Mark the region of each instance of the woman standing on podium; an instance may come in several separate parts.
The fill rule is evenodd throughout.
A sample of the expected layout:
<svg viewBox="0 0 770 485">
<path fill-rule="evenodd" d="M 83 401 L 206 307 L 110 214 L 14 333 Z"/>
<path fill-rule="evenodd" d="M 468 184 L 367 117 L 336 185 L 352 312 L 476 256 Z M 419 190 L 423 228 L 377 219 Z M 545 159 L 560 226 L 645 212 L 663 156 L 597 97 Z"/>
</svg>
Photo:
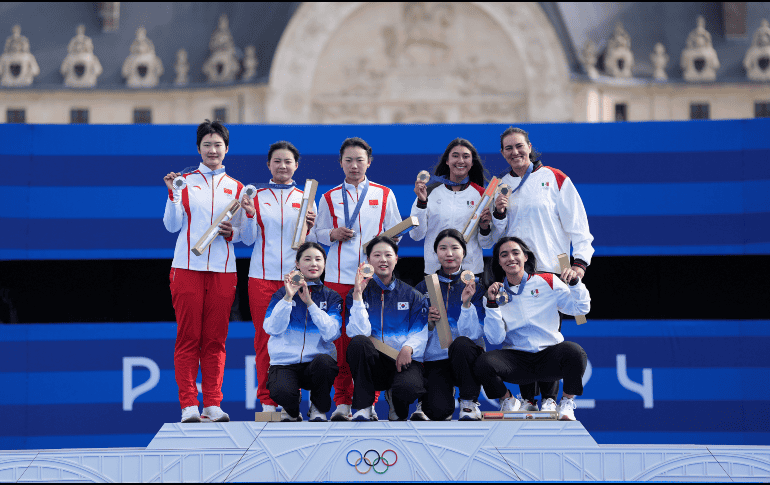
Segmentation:
<svg viewBox="0 0 770 485">
<path fill-rule="evenodd" d="M 410 236 L 414 241 L 424 240 L 424 274 L 433 274 L 441 268 L 433 246 L 437 235 L 444 230 L 450 228 L 462 231 L 469 218 L 474 212 L 484 191 L 485 179 L 485 169 L 476 149 L 468 140 L 457 138 L 447 146 L 435 171 L 435 176 L 427 183 L 417 179 L 414 191 L 417 196 L 411 210 L 411 215 L 418 218 L 419 224 L 410 231 Z M 491 248 L 494 243 L 489 222 L 493 219 L 488 208 L 482 214 L 478 231 L 467 243 L 467 254 L 465 254 L 464 267 L 477 275 L 481 275 L 483 271 L 483 259 L 482 248 Z"/>
<path fill-rule="evenodd" d="M 325 193 L 320 200 L 318 220 L 315 231 L 318 242 L 329 246 L 328 261 L 325 282 L 326 286 L 338 292 L 343 299 L 343 316 L 345 313 L 346 297 L 353 287 L 360 264 L 366 261 L 364 244 L 402 221 L 393 192 L 385 186 L 372 182 L 366 177 L 366 173 L 373 160 L 371 146 L 361 138 L 353 137 L 345 140 L 340 149 L 340 163 L 345 176 L 343 183 Z M 344 357 L 351 339 L 346 333 L 346 321 L 343 317 L 341 337 L 335 342 L 339 359 L 339 373 L 335 381 L 334 401 L 338 405 L 331 417 L 331 421 L 346 421 L 352 419 L 351 406 L 353 402 L 353 382 L 350 370 Z"/>
<path fill-rule="evenodd" d="M 582 200 L 570 178 L 559 170 L 542 164 L 539 153 L 533 149 L 527 132 L 519 128 L 509 127 L 500 136 L 501 154 L 512 169 L 501 180 L 514 191 L 506 195 L 499 195 L 495 201 L 492 234 L 495 241 L 505 236 L 516 236 L 521 238 L 532 250 L 537 259 L 537 272 L 561 273 L 557 257 L 560 253 L 570 255 L 570 245 L 574 259 L 571 269 L 582 279 L 594 253 L 586 212 Z M 538 382 L 520 386 L 523 401 L 522 410 L 537 411 L 535 396 L 541 392 L 541 411 L 554 411 L 560 383 L 556 382 Z M 568 281 L 563 273 L 562 281 Z"/>
<path fill-rule="evenodd" d="M 267 166 L 273 176 L 266 187 L 258 189 L 251 206 L 246 207 L 248 219 L 244 227 L 242 239 L 245 245 L 254 245 L 249 272 L 249 304 L 255 331 L 254 343 L 256 368 L 258 384 L 257 397 L 262 405 L 263 412 L 276 412 L 276 403 L 270 396 L 267 386 L 270 357 L 267 349 L 269 337 L 263 327 L 266 312 L 272 296 L 278 289 L 284 287 L 284 276 L 295 267 L 296 250 L 291 247 L 302 203 L 303 191 L 297 188 L 293 176 L 298 167 L 300 153 L 294 145 L 286 141 L 279 141 L 269 146 Z M 308 228 L 312 228 L 316 215 L 316 206 L 313 200 L 306 217 Z M 306 240 L 314 241 L 311 231 Z"/>
<path fill-rule="evenodd" d="M 168 232 L 180 232 L 175 249 L 170 276 L 170 289 L 177 322 L 177 332 L 174 357 L 175 374 L 182 411 L 182 422 L 201 422 L 196 384 L 199 366 L 202 374 L 203 418 L 213 421 L 229 421 L 229 417 L 220 407 L 223 396 L 221 391 L 225 360 L 225 347 L 231 307 L 235 297 L 237 278 L 233 243 L 241 240 L 241 230 L 244 223 L 244 211 L 238 211 L 232 221 L 219 223 L 219 235 L 199 257 L 190 250 L 209 228 L 212 220 L 234 200 L 239 200 L 243 184 L 225 174 L 223 160 L 229 149 L 229 132 L 220 122 L 207 120 L 197 128 L 197 146 L 203 162 L 191 173 L 169 173 L 163 178 L 169 192 L 163 220 Z M 172 182 L 181 175 L 187 184 L 181 189 L 175 189 Z M 244 196 L 244 204 L 251 202 Z"/>
</svg>

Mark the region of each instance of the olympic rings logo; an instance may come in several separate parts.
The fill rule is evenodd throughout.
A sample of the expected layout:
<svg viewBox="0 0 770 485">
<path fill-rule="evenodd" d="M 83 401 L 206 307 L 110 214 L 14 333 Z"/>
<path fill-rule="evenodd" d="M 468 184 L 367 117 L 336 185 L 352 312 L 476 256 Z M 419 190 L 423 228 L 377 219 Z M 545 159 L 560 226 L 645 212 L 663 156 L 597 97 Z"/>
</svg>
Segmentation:
<svg viewBox="0 0 770 485">
<path fill-rule="evenodd" d="M 382 474 L 386 473 L 390 467 L 396 464 L 398 459 L 397 453 L 391 449 L 385 450 L 381 455 L 378 451 L 371 449 L 362 454 L 359 450 L 350 450 L 346 456 L 346 460 L 349 465 L 354 467 L 358 473 L 365 474 L 374 469 L 375 473 Z M 359 458 L 352 464 L 349 459 L 350 454 L 355 452 L 359 453 Z M 384 457 L 389 451 L 395 456 L 394 461 L 391 463 Z M 363 462 L 369 466 L 365 471 L 361 471 L 357 466 Z M 380 462 L 384 463 L 385 467 L 383 471 L 379 471 L 375 468 Z M 368 458 L 368 454 L 372 452 L 376 453 L 377 457 L 373 461 Z"/>
</svg>

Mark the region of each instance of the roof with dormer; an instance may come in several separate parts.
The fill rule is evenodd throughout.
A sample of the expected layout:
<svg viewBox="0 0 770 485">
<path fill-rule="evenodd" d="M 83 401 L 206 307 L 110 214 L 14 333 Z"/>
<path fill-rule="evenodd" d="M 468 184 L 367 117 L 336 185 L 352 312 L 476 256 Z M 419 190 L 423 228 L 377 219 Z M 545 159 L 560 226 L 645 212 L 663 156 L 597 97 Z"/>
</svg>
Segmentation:
<svg viewBox="0 0 770 485">
<path fill-rule="evenodd" d="M 143 26 L 165 68 L 159 86 L 172 87 L 175 76 L 176 51 L 182 48 L 187 50 L 190 67 L 190 87 L 206 85 L 202 68 L 209 55 L 209 42 L 221 14 L 227 14 L 238 57 L 242 58 L 246 45 L 254 45 L 259 63 L 256 76 L 248 83 L 267 84 L 272 60 L 283 32 L 300 4 L 296 2 L 231 3 L 199 2 L 156 3 L 152 2 L 120 2 L 119 29 L 115 32 L 104 33 L 96 9 L 97 2 L 65 3 L 40 3 L 15 2 L 0 4 L 0 41 L 9 36 L 13 25 L 20 24 L 40 68 L 40 75 L 35 78 L 33 88 L 63 88 L 63 79 L 59 69 L 67 53 L 67 46 L 80 23 L 85 25 L 87 34 L 93 41 L 95 53 L 103 67 L 97 88 L 125 88 L 125 80 L 121 75 L 121 67 L 136 36 L 136 30 Z M 670 82 L 683 82 L 679 61 L 688 34 L 695 28 L 697 15 L 703 15 L 722 67 L 717 73 L 717 82 L 748 82 L 742 61 L 762 18 L 770 18 L 770 3 L 756 2 L 747 3 L 747 34 L 741 39 L 727 39 L 724 33 L 722 3 L 697 2 L 691 3 L 647 2 L 603 3 L 595 2 L 539 2 L 561 41 L 573 79 L 588 79 L 578 55 L 587 40 L 594 41 L 601 55 L 612 35 L 616 23 L 621 22 L 631 38 L 631 47 L 635 60 L 633 77 L 650 80 L 654 69 L 649 56 L 657 42 L 663 43 L 670 58 L 667 70 Z"/>
</svg>

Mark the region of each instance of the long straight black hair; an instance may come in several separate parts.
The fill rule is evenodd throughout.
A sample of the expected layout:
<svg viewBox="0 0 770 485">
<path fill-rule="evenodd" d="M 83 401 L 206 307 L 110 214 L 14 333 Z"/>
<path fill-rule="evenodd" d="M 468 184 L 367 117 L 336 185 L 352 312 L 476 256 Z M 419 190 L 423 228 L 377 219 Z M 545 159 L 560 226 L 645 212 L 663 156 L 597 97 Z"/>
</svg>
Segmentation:
<svg viewBox="0 0 770 485">
<path fill-rule="evenodd" d="M 316 249 L 320 251 L 323 256 L 324 262 L 324 270 L 319 278 L 322 283 L 325 281 L 325 275 L 327 256 L 326 252 L 322 246 L 316 242 L 312 242 L 306 241 L 297 250 L 295 261 L 297 266 L 304 252 L 309 249 Z"/>
<path fill-rule="evenodd" d="M 536 257 L 530 248 L 520 238 L 513 236 L 508 236 L 500 239 L 494 246 L 493 251 L 493 255 L 489 263 L 485 266 L 484 273 L 484 284 L 487 288 L 495 282 L 501 282 L 506 275 L 499 262 L 499 255 L 501 246 L 508 242 L 513 242 L 517 243 L 528 258 L 524 265 L 525 271 L 530 274 L 534 274 L 536 270 Z"/>
</svg>

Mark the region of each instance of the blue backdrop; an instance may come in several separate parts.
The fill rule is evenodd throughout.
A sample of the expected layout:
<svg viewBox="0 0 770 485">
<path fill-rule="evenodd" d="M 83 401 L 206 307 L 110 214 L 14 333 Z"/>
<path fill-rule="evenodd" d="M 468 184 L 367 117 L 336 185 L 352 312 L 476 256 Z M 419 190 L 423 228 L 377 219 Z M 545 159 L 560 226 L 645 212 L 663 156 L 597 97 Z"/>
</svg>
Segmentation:
<svg viewBox="0 0 770 485">
<path fill-rule="evenodd" d="M 770 196 L 770 120 L 525 125 L 545 164 L 561 169 L 573 180 L 583 198 L 595 242 L 596 255 L 770 254 Z M 4 173 L 0 183 L 0 225 L 14 228 L 14 238 L 0 238 L 0 259 L 75 259 L 172 258 L 176 234 L 167 233 L 161 222 L 166 195 L 162 175 L 201 162 L 195 148 L 194 126 L 12 125 L 0 125 L 5 142 L 0 147 Z M 321 184 L 317 197 L 344 178 L 337 161 L 339 145 L 346 136 L 362 136 L 374 147 L 374 161 L 368 173 L 370 179 L 394 189 L 402 215 L 407 215 L 414 199 L 413 186 L 416 173 L 435 164 L 449 141 L 460 135 L 476 145 L 493 175 L 508 167 L 499 153 L 499 135 L 506 125 L 481 125 L 379 126 L 232 126 L 231 147 L 225 163 L 229 174 L 245 183 L 267 181 L 266 154 L 269 144 L 282 138 L 293 141 L 303 155 L 296 178 L 302 186 L 305 178 L 315 178 Z M 403 243 L 403 256 L 422 255 L 422 247 L 407 238 Z M 250 257 L 250 248 L 237 244 L 236 255 Z M 96 226 L 104 237 L 93 237 Z"/>
<path fill-rule="evenodd" d="M 599 444 L 637 443 L 728 444 L 770 444 L 770 421 L 767 417 L 769 362 L 764 356 L 770 346 L 770 321 L 660 321 L 614 320 L 590 321 L 578 327 L 573 320 L 565 320 L 563 331 L 565 338 L 580 343 L 586 350 L 591 365 L 584 376 L 585 390 L 575 414 Z M 5 325 L 0 329 L 0 384 L 4 417 L 0 432 L 0 449 L 146 446 L 163 423 L 178 421 L 180 413 L 173 367 L 175 323 Z M 231 322 L 229 331 L 222 406 L 233 420 L 254 420 L 256 381 L 254 371 L 253 326 L 250 322 Z M 387 415 L 387 403 L 379 402 L 376 410 L 384 419 Z M 480 403 L 485 410 L 496 409 L 483 396 Z M 307 394 L 301 408 L 306 412 Z"/>
<path fill-rule="evenodd" d="M 770 254 L 770 120 L 547 125 L 524 125 L 546 164 L 560 169 L 572 178 L 584 201 L 595 240 L 596 256 Z M 198 163 L 193 126 L 58 126 L 1 124 L 3 173 L 0 183 L 0 226 L 13 229 L 14 236 L 0 238 L 0 260 L 172 258 L 176 234 L 166 233 L 161 220 L 167 194 L 162 175 Z M 767 418 L 769 360 L 765 356 L 770 344 L 770 321 L 591 321 L 580 328 L 565 320 L 564 336 L 583 345 L 589 357 L 586 391 L 576 413 L 599 443 L 767 444 L 770 440 L 770 422 Z M 175 323 L 164 323 L 0 325 L 0 398 L 6 418 L 0 429 L 0 449 L 123 446 L 145 446 L 162 423 L 180 419 L 173 370 Z M 270 143 L 283 138 L 294 142 L 303 154 L 296 179 L 315 178 L 321 183 L 319 194 L 342 181 L 337 148 L 346 136 L 361 136 L 373 145 L 375 157 L 368 177 L 395 190 L 402 215 L 407 215 L 414 198 L 413 183 L 416 173 L 434 165 L 450 140 L 460 135 L 474 142 L 494 175 L 507 167 L 498 150 L 503 125 L 434 125 L 430 126 L 233 126 L 226 164 L 229 174 L 245 183 L 267 181 L 266 152 Z M 223 408 L 236 420 L 254 419 L 253 324 L 236 322 L 230 325 Z M 401 255 L 422 255 L 421 246 L 405 238 Z M 250 257 L 251 248 L 236 245 L 237 256 Z M 484 410 L 494 406 L 482 398 Z M 385 417 L 384 402 L 377 409 Z"/>
</svg>

